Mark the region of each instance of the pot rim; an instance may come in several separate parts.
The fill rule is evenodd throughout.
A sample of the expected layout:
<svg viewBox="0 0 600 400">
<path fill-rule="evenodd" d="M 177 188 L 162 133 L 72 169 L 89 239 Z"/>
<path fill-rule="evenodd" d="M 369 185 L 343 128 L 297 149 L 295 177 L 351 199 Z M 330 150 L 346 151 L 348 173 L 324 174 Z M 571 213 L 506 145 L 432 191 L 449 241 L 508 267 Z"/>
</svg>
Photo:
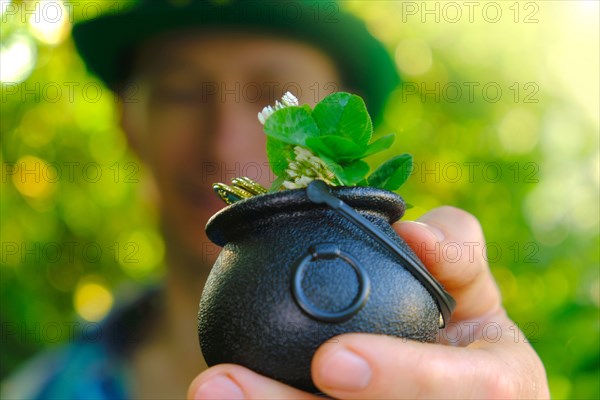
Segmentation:
<svg viewBox="0 0 600 400">
<path fill-rule="evenodd" d="M 223 208 L 210 217 L 205 228 L 208 238 L 217 245 L 223 246 L 228 242 L 226 232 L 230 230 L 231 226 L 235 227 L 248 224 L 254 215 L 258 219 L 267 213 L 271 214 L 294 211 L 320 210 L 330 210 L 326 204 L 315 204 L 308 198 L 305 187 L 300 189 L 290 189 L 258 195 L 238 201 Z M 378 214 L 391 224 L 402 218 L 406 209 L 405 200 L 399 195 L 390 191 L 373 187 L 355 186 L 336 186 L 329 188 L 333 194 L 358 211 L 365 211 Z"/>
</svg>

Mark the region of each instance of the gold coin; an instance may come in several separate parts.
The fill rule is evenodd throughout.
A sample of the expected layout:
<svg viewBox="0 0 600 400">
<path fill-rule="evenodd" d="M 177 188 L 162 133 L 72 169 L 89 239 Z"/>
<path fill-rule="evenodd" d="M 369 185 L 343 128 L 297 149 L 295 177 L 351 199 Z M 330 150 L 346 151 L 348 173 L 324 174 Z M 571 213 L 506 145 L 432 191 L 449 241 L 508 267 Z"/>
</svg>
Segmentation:
<svg viewBox="0 0 600 400">
<path fill-rule="evenodd" d="M 264 194 L 268 192 L 266 188 L 254 181 L 247 177 L 237 177 L 232 180 L 233 185 L 253 194 L 254 195 Z"/>
<path fill-rule="evenodd" d="M 251 198 L 253 194 L 245 190 L 238 187 L 234 187 L 221 183 L 213 183 L 213 189 L 218 196 L 228 205 L 232 204 L 242 199 Z"/>
</svg>

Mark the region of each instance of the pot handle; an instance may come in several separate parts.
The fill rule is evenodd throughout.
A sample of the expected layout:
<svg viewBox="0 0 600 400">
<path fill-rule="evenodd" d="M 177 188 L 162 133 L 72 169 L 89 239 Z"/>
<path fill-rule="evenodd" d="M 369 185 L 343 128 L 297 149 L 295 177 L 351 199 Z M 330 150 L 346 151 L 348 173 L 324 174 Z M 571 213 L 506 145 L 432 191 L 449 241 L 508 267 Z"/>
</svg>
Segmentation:
<svg viewBox="0 0 600 400">
<path fill-rule="evenodd" d="M 370 293 L 370 280 L 365 270 L 357 260 L 349 254 L 340 249 L 338 245 L 334 243 L 319 243 L 310 246 L 307 253 L 299 258 L 296 262 L 292 278 L 292 294 L 299 307 L 309 315 L 318 320 L 326 322 L 343 322 L 349 319 L 357 313 L 366 303 Z M 306 268 L 311 261 L 315 261 L 319 259 L 334 259 L 340 258 L 347 262 L 355 271 L 358 277 L 359 283 L 359 293 L 351 304 L 343 310 L 336 312 L 331 312 L 320 309 L 312 304 L 308 299 L 302 288 L 302 282 Z"/>
<path fill-rule="evenodd" d="M 450 320 L 452 313 L 456 306 L 455 300 L 433 276 L 413 253 L 405 251 L 375 225 L 367 219 L 361 215 L 339 198 L 332 194 L 328 185 L 324 182 L 320 180 L 313 180 L 306 188 L 307 197 L 315 204 L 320 204 L 324 203 L 341 215 L 352 222 L 393 254 L 401 259 L 403 267 L 407 269 L 428 291 L 435 299 L 441 312 L 439 323 L 439 329 L 444 328 L 446 323 Z"/>
</svg>

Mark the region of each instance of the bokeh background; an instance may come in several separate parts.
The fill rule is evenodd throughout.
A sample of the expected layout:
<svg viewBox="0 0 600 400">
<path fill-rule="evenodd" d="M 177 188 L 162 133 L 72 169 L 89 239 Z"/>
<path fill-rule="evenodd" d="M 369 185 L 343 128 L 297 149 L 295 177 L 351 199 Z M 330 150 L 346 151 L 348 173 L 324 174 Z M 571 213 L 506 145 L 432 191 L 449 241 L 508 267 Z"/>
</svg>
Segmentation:
<svg viewBox="0 0 600 400">
<path fill-rule="evenodd" d="M 398 132 L 394 151 L 414 154 L 416 171 L 400 192 L 413 205 L 406 218 L 415 218 L 437 205 L 449 204 L 469 210 L 481 220 L 487 239 L 489 260 L 509 313 L 545 361 L 553 398 L 600 398 L 599 365 L 600 354 L 599 201 L 599 10 L 597 1 L 474 2 L 474 7 L 461 2 L 343 1 L 342 7 L 360 16 L 394 56 L 404 82 L 393 94 L 378 133 Z M 0 78 L 2 82 L 0 159 L 2 163 L 1 210 L 1 379 L 35 353 L 72 339 L 71 331 L 86 329 L 106 315 L 114 304 L 116 292 L 160 281 L 164 246 L 157 230 L 157 221 L 143 167 L 129 152 L 115 121 L 115 99 L 85 68 L 75 52 L 70 32 L 73 20 L 84 18 L 85 2 L 51 23 L 34 12 L 46 2 L 27 2 L 32 14 L 12 13 L 17 2 L 2 0 Z M 87 8 L 86 16 L 95 15 L 95 9 Z"/>
</svg>

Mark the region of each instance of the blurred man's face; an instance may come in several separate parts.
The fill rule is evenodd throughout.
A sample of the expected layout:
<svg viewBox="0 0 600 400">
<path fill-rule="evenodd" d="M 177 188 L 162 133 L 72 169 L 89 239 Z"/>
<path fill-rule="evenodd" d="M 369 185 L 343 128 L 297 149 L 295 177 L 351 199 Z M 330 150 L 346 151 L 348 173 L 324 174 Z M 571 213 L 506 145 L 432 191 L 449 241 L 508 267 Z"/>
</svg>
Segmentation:
<svg viewBox="0 0 600 400">
<path fill-rule="evenodd" d="M 247 176 L 268 187 L 273 178 L 267 163 L 264 134 L 256 113 L 289 90 L 299 97 L 300 102 L 312 105 L 327 94 L 339 89 L 340 78 L 332 61 L 320 51 L 306 44 L 273 37 L 236 34 L 193 35 L 165 37 L 148 44 L 139 58 L 137 80 L 138 92 L 124 93 L 123 126 L 134 149 L 153 173 L 161 199 L 160 205 L 164 231 L 169 249 L 194 262 L 211 265 L 217 254 L 204 234 L 204 227 L 209 217 L 225 205 L 212 191 L 213 182 L 229 183 L 235 176 Z M 142 100 L 138 102 L 128 102 L 129 97 Z"/>
</svg>

